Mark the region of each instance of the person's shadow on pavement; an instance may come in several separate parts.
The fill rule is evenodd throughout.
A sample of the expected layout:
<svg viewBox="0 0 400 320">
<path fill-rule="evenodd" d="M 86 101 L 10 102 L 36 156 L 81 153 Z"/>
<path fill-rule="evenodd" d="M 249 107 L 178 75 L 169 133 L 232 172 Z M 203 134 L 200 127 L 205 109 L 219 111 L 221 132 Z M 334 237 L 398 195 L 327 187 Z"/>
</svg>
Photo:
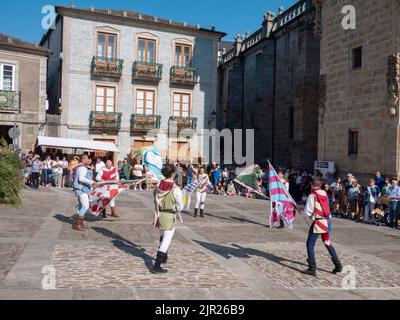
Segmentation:
<svg viewBox="0 0 400 320">
<path fill-rule="evenodd" d="M 261 257 L 285 267 L 301 273 L 307 265 L 300 262 L 287 259 L 268 253 L 255 249 L 249 248 L 245 248 L 235 244 L 230 245 L 233 247 L 225 246 L 193 240 L 196 243 L 200 245 L 206 249 L 211 251 L 219 255 L 228 260 L 234 258 L 248 259 L 254 256 Z M 287 264 L 285 262 L 297 265 L 302 268 L 300 269 Z"/>
<path fill-rule="evenodd" d="M 111 242 L 116 248 L 120 250 L 133 256 L 141 258 L 144 262 L 147 269 L 151 271 L 153 267 L 153 258 L 147 254 L 145 249 L 139 246 L 107 229 L 98 227 L 91 228 L 96 232 L 104 236 L 112 239 Z"/>
</svg>

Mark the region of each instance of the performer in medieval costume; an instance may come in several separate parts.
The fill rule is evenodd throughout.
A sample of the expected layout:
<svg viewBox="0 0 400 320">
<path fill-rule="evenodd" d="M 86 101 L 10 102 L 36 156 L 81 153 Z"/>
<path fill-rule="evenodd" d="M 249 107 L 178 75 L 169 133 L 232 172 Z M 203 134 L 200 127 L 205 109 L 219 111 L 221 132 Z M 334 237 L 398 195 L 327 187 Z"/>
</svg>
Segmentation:
<svg viewBox="0 0 400 320">
<path fill-rule="evenodd" d="M 195 219 L 198 215 L 199 211 L 200 208 L 200 217 L 204 219 L 204 214 L 205 204 L 207 193 L 208 187 L 212 185 L 207 174 L 205 172 L 204 168 L 200 168 L 197 177 L 197 181 L 205 180 L 204 181 L 204 182 L 199 185 L 195 190 L 196 194 L 196 203 L 194 213 L 194 215 Z"/>
<path fill-rule="evenodd" d="M 315 255 L 315 244 L 321 234 L 324 244 L 332 258 L 335 268 L 332 272 L 335 274 L 342 273 L 343 267 L 338 257 L 337 253 L 330 240 L 331 224 L 331 215 L 329 205 L 328 196 L 326 192 L 321 189 L 323 182 L 319 179 L 314 179 L 312 186 L 312 190 L 310 195 L 307 200 L 305 211 L 308 216 L 313 220 L 313 222 L 310 228 L 307 243 L 308 259 L 309 269 L 303 272 L 304 273 L 309 275 L 316 276 L 316 271 L 317 269 Z"/>
<path fill-rule="evenodd" d="M 101 169 L 97 175 L 96 180 L 99 182 L 104 182 L 117 181 L 119 180 L 119 176 L 117 168 L 114 167 L 112 161 L 108 160 L 105 167 L 101 168 Z M 120 218 L 116 211 L 116 209 L 115 200 L 113 199 L 110 203 L 111 210 L 112 214 L 112 217 L 116 218 Z M 106 218 L 107 217 L 106 212 L 106 208 L 104 208 L 102 212 L 104 218 Z"/>
<path fill-rule="evenodd" d="M 83 155 L 81 161 L 80 165 L 74 169 L 75 173 L 73 181 L 73 186 L 75 194 L 78 199 L 78 214 L 79 216 L 73 226 L 73 229 L 80 231 L 85 231 L 84 220 L 85 220 L 85 216 L 90 207 L 89 197 L 92 189 L 97 187 L 97 183 L 91 179 L 91 175 L 92 176 L 87 167 L 90 163 L 90 159 L 87 155 Z"/>
<path fill-rule="evenodd" d="M 289 182 L 285 179 L 285 175 L 283 171 L 281 170 L 279 170 L 278 173 L 278 175 L 282 182 L 284 186 L 286 191 L 289 193 L 290 186 Z M 278 229 L 283 229 L 285 228 L 284 219 L 283 215 L 282 218 L 278 227 Z"/>
<path fill-rule="evenodd" d="M 160 182 L 154 191 L 155 203 L 155 208 L 154 227 L 159 228 L 161 233 L 160 241 L 160 245 L 152 272 L 155 274 L 168 272 L 160 266 L 168 262 L 168 251 L 175 232 L 176 216 L 180 214 L 184 207 L 181 190 L 174 182 L 176 174 L 176 168 L 172 165 L 167 165 L 162 169 L 162 174 L 166 179 Z"/>
</svg>

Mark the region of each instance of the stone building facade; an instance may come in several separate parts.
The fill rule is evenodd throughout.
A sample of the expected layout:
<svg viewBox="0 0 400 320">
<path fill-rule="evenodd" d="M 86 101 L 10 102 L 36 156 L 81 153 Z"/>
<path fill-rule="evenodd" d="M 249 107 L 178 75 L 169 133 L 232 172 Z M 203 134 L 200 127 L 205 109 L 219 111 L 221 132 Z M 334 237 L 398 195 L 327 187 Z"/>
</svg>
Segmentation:
<svg viewBox="0 0 400 320">
<path fill-rule="evenodd" d="M 213 28 L 207 29 L 128 11 L 85 9 L 78 9 L 74 7 L 56 7 L 58 16 L 54 26 L 43 38 L 41 44 L 52 50 L 53 54 L 49 65 L 48 88 L 51 114 L 59 114 L 59 120 L 55 119 L 49 134 L 59 137 L 114 142 L 119 149 L 118 159 L 123 159 L 132 151 L 142 146 L 157 145 L 163 155 L 170 160 L 200 160 L 205 153 L 204 147 L 197 143 L 201 130 L 216 126 L 213 122 L 216 108 L 218 49 L 219 40 L 226 34 L 217 31 Z M 154 129 L 164 131 L 171 139 L 160 146 L 156 136 L 148 133 Z M 190 134 L 177 136 L 184 130 L 191 130 Z"/>
<path fill-rule="evenodd" d="M 320 160 L 327 160 L 336 162 L 340 173 L 350 172 L 358 176 L 371 176 L 379 169 L 386 175 L 399 176 L 400 172 L 399 151 L 400 127 L 399 92 L 400 70 L 400 2 L 392 0 L 366 1 L 362 0 L 342 1 L 324 1 L 314 1 L 318 7 L 321 38 L 321 64 L 319 134 L 318 152 Z M 341 13 L 344 5 L 352 5 L 355 9 L 355 29 L 344 29 L 341 22 L 346 15 Z"/>
<path fill-rule="evenodd" d="M 32 150 L 39 134 L 44 128 L 46 120 L 46 85 L 47 61 L 49 54 L 48 50 L 33 44 L 4 34 L 0 34 L 0 138 L 4 138 L 8 144 L 16 143 L 23 152 Z M 20 134 L 16 140 L 10 139 L 8 131 L 15 126 L 19 130 Z"/>
<path fill-rule="evenodd" d="M 285 11 L 281 7 L 277 16 L 272 11 L 266 14 L 261 28 L 254 33 L 236 37 L 234 47 L 222 56 L 219 67 L 219 75 L 218 124 L 218 128 L 241 129 L 255 129 L 255 162 L 265 163 L 268 159 L 281 164 L 301 163 L 311 167 L 317 158 L 318 120 L 318 89 L 320 62 L 319 39 L 315 35 L 315 8 L 310 1 L 301 1 Z"/>
</svg>

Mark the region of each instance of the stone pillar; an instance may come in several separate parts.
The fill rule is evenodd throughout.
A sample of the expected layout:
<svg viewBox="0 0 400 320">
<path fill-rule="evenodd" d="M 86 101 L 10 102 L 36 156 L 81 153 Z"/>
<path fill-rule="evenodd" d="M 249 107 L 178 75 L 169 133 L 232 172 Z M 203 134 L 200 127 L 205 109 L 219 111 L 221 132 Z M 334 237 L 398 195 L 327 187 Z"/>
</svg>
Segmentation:
<svg viewBox="0 0 400 320">
<path fill-rule="evenodd" d="M 269 11 L 265 14 L 264 15 L 264 19 L 262 25 L 264 29 L 263 31 L 266 38 L 267 36 L 267 39 L 270 35 L 272 33 L 275 19 L 275 14 L 273 11 Z"/>
</svg>

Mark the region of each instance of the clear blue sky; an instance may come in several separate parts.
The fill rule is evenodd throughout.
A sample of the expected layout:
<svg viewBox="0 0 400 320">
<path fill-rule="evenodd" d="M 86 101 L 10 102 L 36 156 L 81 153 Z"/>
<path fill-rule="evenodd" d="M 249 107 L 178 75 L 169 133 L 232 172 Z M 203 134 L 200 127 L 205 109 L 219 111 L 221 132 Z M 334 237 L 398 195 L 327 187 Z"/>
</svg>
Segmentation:
<svg viewBox="0 0 400 320">
<path fill-rule="evenodd" d="M 98 0 L 58 0 L 54 3 L 50 0 L 8 0 L 1 1 L 0 26 L 0 32 L 4 33 L 33 42 L 38 42 L 45 32 L 40 24 L 43 17 L 42 7 L 46 5 L 68 5 L 73 2 L 77 7 L 88 8 L 92 6 L 102 9 L 123 9 L 136 11 L 141 13 L 184 22 L 195 25 L 199 24 L 207 29 L 211 23 L 216 26 L 217 30 L 229 33 L 225 40 L 232 40 L 235 34 L 255 31 L 260 27 L 263 14 L 270 9 L 277 12 L 280 4 L 286 9 L 298 1 L 294 0 L 181 0 L 116 0 L 112 1 Z"/>
</svg>

